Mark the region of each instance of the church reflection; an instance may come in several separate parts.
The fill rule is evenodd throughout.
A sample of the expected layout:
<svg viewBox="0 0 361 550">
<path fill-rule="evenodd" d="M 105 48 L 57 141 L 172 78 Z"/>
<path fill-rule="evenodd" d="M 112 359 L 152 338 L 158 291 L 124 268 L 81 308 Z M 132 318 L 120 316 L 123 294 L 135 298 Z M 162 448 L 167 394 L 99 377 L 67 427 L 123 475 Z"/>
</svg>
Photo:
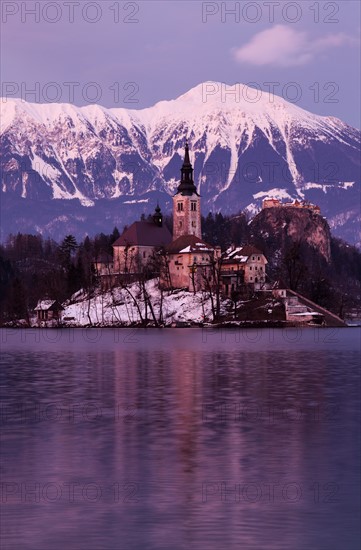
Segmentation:
<svg viewBox="0 0 361 550">
<path fill-rule="evenodd" d="M 316 483 L 322 493 L 325 482 L 340 482 L 339 464 L 345 475 L 357 476 L 349 459 L 357 450 L 357 437 L 351 445 L 348 431 L 330 414 L 339 407 L 353 434 L 357 432 L 354 410 L 357 388 L 353 377 L 357 370 L 357 360 L 349 353 L 347 370 L 337 370 L 343 351 L 333 354 L 321 349 L 295 349 L 291 356 L 287 349 L 223 344 L 184 346 L 186 334 L 176 332 L 163 342 L 164 331 L 133 346 L 107 345 L 78 354 L 53 355 L 50 369 L 47 354 L 36 356 L 32 366 L 23 371 L 21 381 L 24 401 L 54 404 L 48 410 L 49 419 L 40 422 L 31 417 L 16 425 L 16 438 L 12 424 L 3 426 L 5 434 L 3 455 L 6 459 L 5 481 L 26 482 L 33 496 L 35 482 L 43 486 L 50 482 L 63 488 L 63 497 L 55 501 L 41 501 L 37 507 L 17 500 L 15 516 L 9 507 L 5 510 L 8 526 L 25 534 L 17 537 L 26 546 L 26 533 L 40 550 L 45 548 L 32 525 L 42 525 L 41 535 L 50 548 L 53 539 L 71 540 L 79 549 L 96 548 L 97 532 L 106 532 L 106 547 L 119 547 L 120 534 L 125 533 L 128 547 L 196 547 L 219 548 L 217 534 L 222 533 L 222 546 L 265 547 L 266 540 L 282 526 L 283 539 L 277 548 L 307 547 L 307 535 L 298 527 L 296 541 L 294 526 L 302 524 L 314 502 Z M 102 489 L 100 500 L 84 500 L 82 488 L 90 484 Z M 321 523 L 327 524 L 329 507 L 312 508 Z M 14 370 L 9 369 L 4 380 L 14 387 Z M 65 411 L 61 418 L 56 418 L 54 403 Z M 70 502 L 68 486 L 75 487 L 74 502 Z M 339 516 L 348 512 L 344 504 L 337 507 Z M 18 396 L 10 391 L 7 400 L 16 402 Z"/>
</svg>

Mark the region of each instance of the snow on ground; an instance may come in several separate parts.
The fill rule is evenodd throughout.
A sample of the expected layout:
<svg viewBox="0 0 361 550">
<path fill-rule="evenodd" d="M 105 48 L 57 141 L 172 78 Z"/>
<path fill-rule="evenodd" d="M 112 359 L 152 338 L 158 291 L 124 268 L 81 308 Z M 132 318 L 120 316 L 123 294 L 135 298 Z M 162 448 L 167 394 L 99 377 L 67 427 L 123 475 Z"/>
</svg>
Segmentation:
<svg viewBox="0 0 361 550">
<path fill-rule="evenodd" d="M 119 324 L 130 325 L 141 321 L 140 314 L 132 296 L 134 296 L 143 317 L 145 316 L 145 308 L 144 301 L 140 296 L 138 283 L 134 283 L 128 287 L 129 290 L 118 287 L 106 292 L 97 291 L 95 295 L 89 301 L 84 293 L 77 292 L 72 298 L 74 303 L 64 303 L 63 321 L 72 325 L 80 326 L 95 325 L 104 325 L 109 326 Z M 183 290 L 177 290 L 172 292 L 164 291 L 163 298 L 163 320 L 166 325 L 170 325 L 174 322 L 196 322 L 212 321 L 211 303 L 208 294 L 200 292 L 194 293 Z M 160 307 L 161 293 L 157 286 L 157 279 L 146 282 L 146 289 L 151 301 L 155 316 L 158 322 L 160 317 Z M 152 321 L 152 315 L 148 306 L 147 320 Z M 222 302 L 221 309 L 224 313 L 225 302 Z M 66 319 L 73 318 L 73 320 Z"/>
</svg>

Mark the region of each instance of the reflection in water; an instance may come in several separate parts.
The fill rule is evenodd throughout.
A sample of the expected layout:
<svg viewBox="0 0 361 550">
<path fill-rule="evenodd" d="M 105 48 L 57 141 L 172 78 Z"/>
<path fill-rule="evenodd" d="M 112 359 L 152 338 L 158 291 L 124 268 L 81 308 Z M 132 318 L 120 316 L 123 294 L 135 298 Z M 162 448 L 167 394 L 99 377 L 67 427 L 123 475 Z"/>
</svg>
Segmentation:
<svg viewBox="0 0 361 550">
<path fill-rule="evenodd" d="M 25 340 L 15 331 L 3 338 L 2 396 L 2 549 L 49 550 L 195 549 L 243 548 L 247 549 L 355 549 L 359 547 L 359 333 L 352 329 L 339 332 L 330 343 L 322 331 L 285 334 L 281 331 L 236 334 L 181 330 L 101 332 L 97 342 L 90 342 L 90 336 L 81 331 L 61 332 L 58 342 Z"/>
</svg>

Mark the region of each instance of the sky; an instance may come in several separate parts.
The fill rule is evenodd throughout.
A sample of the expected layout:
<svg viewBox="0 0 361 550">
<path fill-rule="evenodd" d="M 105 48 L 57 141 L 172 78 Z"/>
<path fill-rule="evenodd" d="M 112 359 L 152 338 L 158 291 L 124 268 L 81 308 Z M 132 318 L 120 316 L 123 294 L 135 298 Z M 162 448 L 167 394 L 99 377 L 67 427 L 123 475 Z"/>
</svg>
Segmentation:
<svg viewBox="0 0 361 550">
<path fill-rule="evenodd" d="M 73 103 L 80 106 L 95 103 L 108 107 L 141 108 L 148 107 L 161 100 L 174 99 L 202 82 L 215 81 L 229 85 L 245 84 L 274 93 L 313 113 L 338 117 L 360 129 L 360 2 L 351 0 L 333 1 L 225 1 L 171 0 L 103 1 L 73 0 L 11 1 L 1 0 L 1 94 L 2 98 L 20 97 L 28 101 L 42 103 L 56 102 Z"/>
</svg>

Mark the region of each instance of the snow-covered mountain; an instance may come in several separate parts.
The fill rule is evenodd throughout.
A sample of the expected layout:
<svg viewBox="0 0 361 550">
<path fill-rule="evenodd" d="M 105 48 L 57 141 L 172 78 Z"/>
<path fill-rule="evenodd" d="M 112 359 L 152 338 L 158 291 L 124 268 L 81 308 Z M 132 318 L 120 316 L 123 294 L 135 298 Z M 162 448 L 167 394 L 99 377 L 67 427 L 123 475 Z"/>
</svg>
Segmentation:
<svg viewBox="0 0 361 550">
<path fill-rule="evenodd" d="M 178 184 L 185 140 L 189 140 L 196 184 L 201 195 L 203 212 L 218 210 L 228 214 L 246 208 L 255 214 L 266 194 L 282 198 L 304 198 L 318 204 L 335 232 L 352 242 L 357 242 L 360 187 L 360 132 L 335 118 L 314 115 L 277 96 L 259 92 L 257 101 L 246 100 L 255 96 L 255 90 L 240 86 L 238 96 L 222 93 L 223 84 L 210 83 L 216 93 L 206 95 L 210 82 L 197 86 L 175 100 L 158 102 L 154 107 L 141 110 L 108 109 L 95 105 L 80 108 L 67 104 L 31 104 L 18 99 L 3 100 L 1 104 L 1 176 L 3 211 L 3 236 L 10 231 L 40 231 L 57 236 L 72 231 L 77 234 L 99 231 L 111 231 L 116 223 L 120 228 L 143 212 L 153 211 L 157 199 L 165 210 L 170 210 L 170 199 Z"/>
</svg>

